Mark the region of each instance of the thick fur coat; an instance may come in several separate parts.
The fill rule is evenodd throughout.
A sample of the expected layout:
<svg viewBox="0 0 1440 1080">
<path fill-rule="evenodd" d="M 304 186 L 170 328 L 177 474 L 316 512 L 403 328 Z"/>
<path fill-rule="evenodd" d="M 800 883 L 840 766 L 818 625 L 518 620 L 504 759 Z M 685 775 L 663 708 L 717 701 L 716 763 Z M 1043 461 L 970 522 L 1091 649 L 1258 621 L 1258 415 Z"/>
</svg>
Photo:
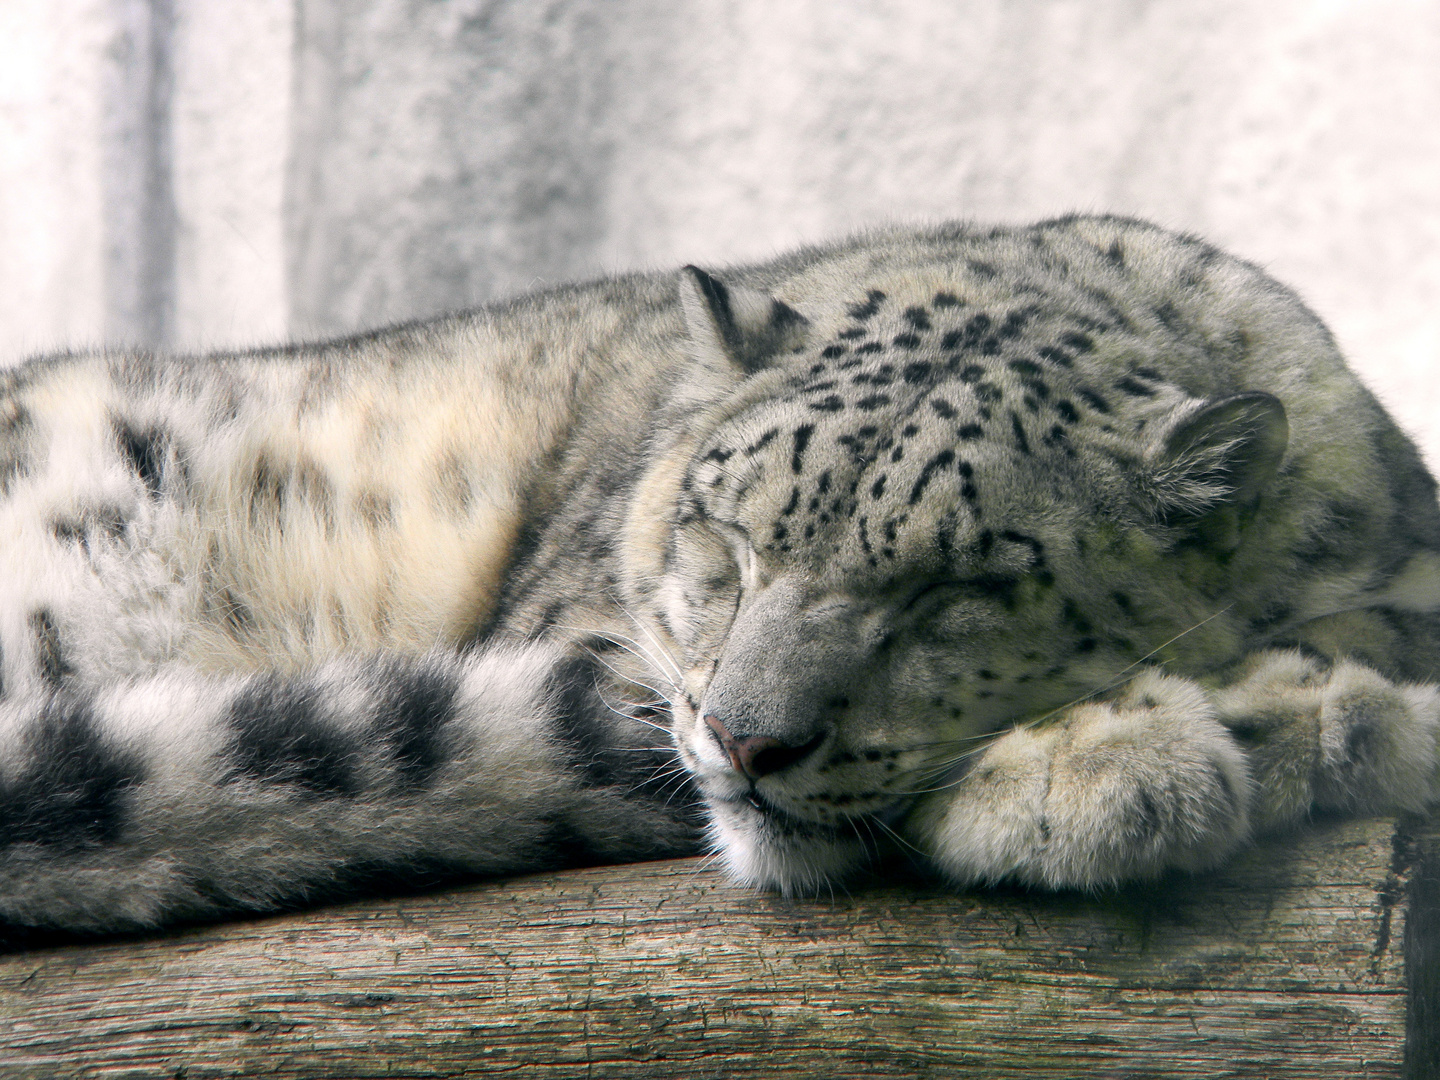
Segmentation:
<svg viewBox="0 0 1440 1080">
<path fill-rule="evenodd" d="M 4 376 L 0 397 L 0 920 L 101 931 L 288 905 L 373 885 L 685 853 L 710 845 L 740 881 L 810 892 L 897 852 L 960 884 L 1009 879 L 1082 888 L 1218 862 L 1259 829 L 1283 828 L 1318 808 L 1356 812 L 1424 808 L 1436 791 L 1440 510 L 1417 452 L 1345 366 L 1321 322 L 1265 274 L 1198 241 L 1125 219 L 1069 218 L 1025 228 L 950 227 L 877 233 L 750 267 L 625 277 L 541 293 L 480 311 L 321 345 L 197 357 L 102 353 L 37 359 Z"/>
</svg>

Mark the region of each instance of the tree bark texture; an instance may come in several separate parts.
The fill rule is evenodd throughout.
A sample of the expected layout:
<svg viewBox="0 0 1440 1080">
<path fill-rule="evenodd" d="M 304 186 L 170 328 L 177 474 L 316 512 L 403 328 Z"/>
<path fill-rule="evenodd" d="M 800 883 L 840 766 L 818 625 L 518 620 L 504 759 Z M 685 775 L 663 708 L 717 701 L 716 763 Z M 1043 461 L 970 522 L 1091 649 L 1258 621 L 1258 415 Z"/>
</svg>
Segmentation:
<svg viewBox="0 0 1440 1080">
<path fill-rule="evenodd" d="M 742 1077 L 1321 1078 L 1440 1078 L 1440 825 L 1421 820 L 1325 822 L 1252 849 L 1223 871 L 1095 896 L 998 890 L 957 893 L 909 881 L 881 882 L 823 899 L 785 899 L 736 887 L 698 860 L 570 871 L 183 931 L 162 937 L 49 945 L 0 956 L 0 1077 L 231 1077 Z"/>
</svg>

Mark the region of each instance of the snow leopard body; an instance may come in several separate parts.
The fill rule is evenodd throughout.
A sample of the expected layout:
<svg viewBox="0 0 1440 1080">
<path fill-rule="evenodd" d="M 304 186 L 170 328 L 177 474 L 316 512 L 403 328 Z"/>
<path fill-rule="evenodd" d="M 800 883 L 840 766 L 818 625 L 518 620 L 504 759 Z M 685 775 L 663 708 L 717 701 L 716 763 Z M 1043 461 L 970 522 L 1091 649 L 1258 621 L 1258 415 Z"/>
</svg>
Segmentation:
<svg viewBox="0 0 1440 1080">
<path fill-rule="evenodd" d="M 1216 864 L 1258 831 L 1290 825 L 1315 810 L 1421 810 L 1435 793 L 1440 529 L 1434 484 L 1413 447 L 1346 367 L 1325 327 L 1284 287 L 1205 243 L 1126 219 L 1073 217 L 1022 228 L 945 227 L 879 232 L 744 268 L 619 277 L 334 343 L 192 357 L 106 352 L 35 359 L 2 377 L 0 409 L 0 921 L 101 931 L 288 906 L 369 887 L 716 850 L 736 879 L 796 893 L 821 888 L 897 851 L 958 885 L 1004 880 L 1082 888 Z"/>
</svg>

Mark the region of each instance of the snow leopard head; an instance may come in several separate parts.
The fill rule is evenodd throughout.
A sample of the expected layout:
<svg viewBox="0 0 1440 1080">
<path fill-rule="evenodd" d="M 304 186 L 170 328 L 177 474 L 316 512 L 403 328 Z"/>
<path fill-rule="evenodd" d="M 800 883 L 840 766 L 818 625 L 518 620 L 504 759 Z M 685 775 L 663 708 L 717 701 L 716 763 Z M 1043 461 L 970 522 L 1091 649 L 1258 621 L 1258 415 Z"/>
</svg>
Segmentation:
<svg viewBox="0 0 1440 1080">
<path fill-rule="evenodd" d="M 681 285 L 691 346 L 700 364 L 731 371 L 737 380 L 689 441 L 664 497 L 672 499 L 654 620 L 674 659 L 672 707 L 678 747 L 709 805 L 714 840 L 738 879 L 807 891 L 861 863 L 920 799 L 956 781 L 989 734 L 1108 688 L 1144 663 L 1170 662 L 1171 670 L 1209 670 L 1239 655 L 1253 626 L 1275 616 L 1277 597 L 1247 593 L 1245 583 L 1275 576 L 1263 508 L 1287 449 L 1287 414 L 1276 396 L 1232 385 L 1196 394 L 1177 373 L 1206 362 L 1203 348 L 1152 318 L 1142 323 L 1118 296 L 1044 287 L 995 265 L 928 260 L 922 267 L 879 268 L 838 299 L 798 296 L 791 302 L 730 285 L 690 267 Z"/>
</svg>

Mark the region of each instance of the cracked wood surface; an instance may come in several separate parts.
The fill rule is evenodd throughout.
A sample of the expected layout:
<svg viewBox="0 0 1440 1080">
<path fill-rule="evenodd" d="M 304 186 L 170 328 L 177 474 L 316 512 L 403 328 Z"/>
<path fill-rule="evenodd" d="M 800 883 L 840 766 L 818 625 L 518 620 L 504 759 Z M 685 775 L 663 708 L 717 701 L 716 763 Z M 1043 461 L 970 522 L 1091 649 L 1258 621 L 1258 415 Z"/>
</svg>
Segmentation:
<svg viewBox="0 0 1440 1080">
<path fill-rule="evenodd" d="M 834 899 L 788 900 L 735 887 L 695 860 L 563 872 L 184 931 L 157 938 L 56 945 L 0 956 L 0 1077 L 449 1077 L 501 1073 L 545 1077 L 976 1077 L 1415 1078 L 1440 1076 L 1436 1043 L 1440 921 L 1440 829 L 1426 821 L 1328 822 L 1254 848 L 1221 872 L 1098 897 L 974 891 L 956 895 L 913 883 L 881 883 Z"/>
</svg>

